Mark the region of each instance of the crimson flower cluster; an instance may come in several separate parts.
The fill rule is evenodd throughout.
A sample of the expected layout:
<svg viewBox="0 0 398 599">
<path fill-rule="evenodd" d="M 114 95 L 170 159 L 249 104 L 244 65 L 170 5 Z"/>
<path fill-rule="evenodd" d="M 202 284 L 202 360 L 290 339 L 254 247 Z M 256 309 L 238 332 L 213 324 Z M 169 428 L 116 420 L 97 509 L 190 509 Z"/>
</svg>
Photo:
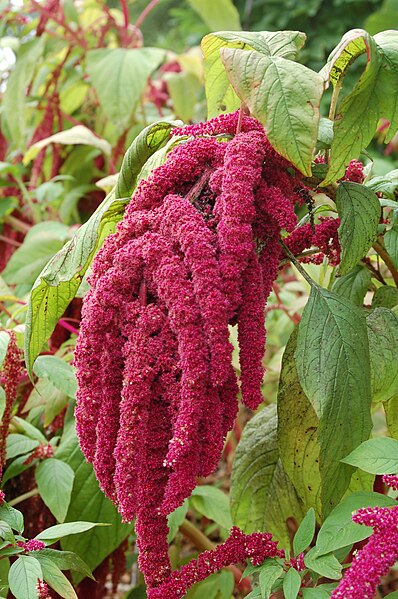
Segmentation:
<svg viewBox="0 0 398 599">
<path fill-rule="evenodd" d="M 10 338 L 7 350 L 7 354 L 1 369 L 1 382 L 4 388 L 6 398 L 5 403 L 5 407 L 1 422 L 0 433 L 0 482 L 3 469 L 6 463 L 6 441 L 9 429 L 10 422 L 12 415 L 12 409 L 17 396 L 17 387 L 22 371 L 21 359 L 22 355 L 21 351 L 18 347 L 15 333 L 12 331 L 7 331 Z"/>
<path fill-rule="evenodd" d="M 115 234 L 108 237 L 95 259 L 90 282 L 92 287 L 84 301 L 81 329 L 75 355 L 78 383 L 76 416 L 79 441 L 88 462 L 92 462 L 102 490 L 116 504 L 125 522 L 135 517 L 140 566 L 149 590 L 159 588 L 171 574 L 167 540 L 167 516 L 191 494 L 198 476 L 207 476 L 216 468 L 226 434 L 231 429 L 236 415 L 239 383 L 244 404 L 254 410 L 261 404 L 262 362 L 265 344 L 264 307 L 279 267 L 281 230 L 292 231 L 297 223 L 294 206 L 303 201 L 299 193 L 304 187 L 300 175 L 272 149 L 258 120 L 233 113 L 203 123 L 173 130 L 177 140 L 165 163 L 152 171 L 148 179 L 141 181 Z M 240 382 L 237 378 L 231 363 L 232 347 L 229 341 L 229 325 L 237 324 L 240 350 Z"/>
<path fill-rule="evenodd" d="M 330 599 L 374 599 L 377 589 L 382 577 L 388 574 L 390 569 L 398 559 L 398 505 L 391 508 L 366 508 L 358 510 L 353 516 L 353 521 L 362 525 L 373 527 L 373 533 L 365 546 L 355 555 L 351 565 L 344 577 L 332 594 Z"/>
</svg>

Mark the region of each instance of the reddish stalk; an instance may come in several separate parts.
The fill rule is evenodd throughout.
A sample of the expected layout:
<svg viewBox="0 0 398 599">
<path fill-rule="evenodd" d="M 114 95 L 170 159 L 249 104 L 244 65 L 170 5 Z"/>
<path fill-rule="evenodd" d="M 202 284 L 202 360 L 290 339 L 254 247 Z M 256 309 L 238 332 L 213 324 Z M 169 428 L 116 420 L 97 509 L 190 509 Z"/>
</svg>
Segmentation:
<svg viewBox="0 0 398 599">
<path fill-rule="evenodd" d="M 159 0 L 151 0 L 151 1 L 138 17 L 135 24 L 135 27 L 140 28 L 143 23 L 145 19 L 154 7 L 158 4 Z"/>
</svg>

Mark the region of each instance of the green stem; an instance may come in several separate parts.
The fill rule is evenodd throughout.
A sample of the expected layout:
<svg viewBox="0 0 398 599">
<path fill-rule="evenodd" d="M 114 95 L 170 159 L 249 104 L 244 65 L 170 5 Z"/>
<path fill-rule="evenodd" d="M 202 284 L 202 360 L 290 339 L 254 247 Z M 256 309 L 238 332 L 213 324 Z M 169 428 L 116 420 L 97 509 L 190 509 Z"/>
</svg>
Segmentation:
<svg viewBox="0 0 398 599">
<path fill-rule="evenodd" d="M 280 243 L 286 254 L 289 258 L 296 268 L 307 282 L 308 282 L 311 287 L 318 288 L 318 286 L 315 282 L 306 271 L 290 250 L 282 240 L 280 240 Z"/>
<path fill-rule="evenodd" d="M 32 200 L 30 193 L 25 185 L 23 181 L 19 176 L 14 177 L 20 188 L 22 193 L 23 198 L 29 207 L 32 217 L 34 223 L 40 220 L 38 217 L 35 204 Z"/>
<path fill-rule="evenodd" d="M 19 504 L 26 500 L 39 494 L 39 491 L 37 487 L 15 498 L 8 502 L 9 507 L 10 506 L 14 506 Z"/>
<path fill-rule="evenodd" d="M 4 217 L 4 222 L 11 225 L 15 230 L 23 233 L 26 234 L 28 233 L 31 227 L 32 226 L 11 215 L 8 215 Z"/>
<path fill-rule="evenodd" d="M 376 241 L 372 247 L 383 260 L 390 271 L 397 288 L 398 286 L 398 271 L 395 266 L 392 259 L 386 250 L 380 242 Z"/>
<path fill-rule="evenodd" d="M 335 116 L 337 107 L 337 103 L 339 95 L 342 85 L 343 81 L 343 77 L 340 77 L 340 78 L 334 87 L 329 112 L 328 118 L 333 121 L 335 120 Z"/>
</svg>

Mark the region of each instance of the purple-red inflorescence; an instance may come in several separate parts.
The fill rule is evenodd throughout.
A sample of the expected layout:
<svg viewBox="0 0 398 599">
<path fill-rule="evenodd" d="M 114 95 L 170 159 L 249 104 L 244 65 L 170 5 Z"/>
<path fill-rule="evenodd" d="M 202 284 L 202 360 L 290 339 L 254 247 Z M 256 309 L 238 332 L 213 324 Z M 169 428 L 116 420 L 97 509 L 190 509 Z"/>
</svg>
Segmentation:
<svg viewBox="0 0 398 599">
<path fill-rule="evenodd" d="M 264 307 L 279 268 L 281 230 L 292 231 L 297 223 L 294 206 L 303 202 L 299 192 L 304 189 L 300 174 L 272 149 L 259 122 L 234 112 L 203 123 L 173 130 L 178 142 L 168 154 L 165 163 L 153 170 L 147 179 L 140 182 L 114 235 L 108 237 L 95 259 L 90 280 L 92 287 L 84 300 L 81 328 L 75 355 L 78 383 L 76 416 L 79 441 L 87 460 L 92 462 L 103 492 L 116 504 L 125 522 L 136 518 L 140 565 L 149 590 L 163 587 L 164 580 L 173 580 L 167 549 L 167 516 L 191 494 L 199 476 L 207 476 L 216 468 L 227 432 L 232 428 L 236 416 L 239 383 L 231 363 L 232 347 L 229 341 L 229 326 L 237 324 L 241 366 L 240 385 L 243 402 L 254 411 L 261 402 L 262 364 L 265 344 Z M 327 230 L 319 250 L 331 252 Z M 167 597 L 178 597 L 170 591 Z M 320 228 L 330 227 L 328 221 Z"/>
<path fill-rule="evenodd" d="M 332 594 L 331 599 L 374 599 L 382 577 L 388 574 L 390 569 L 398 559 L 398 505 L 391 508 L 366 508 L 358 510 L 353 516 L 353 521 L 362 525 L 373 527 L 373 533 L 365 546 L 356 553 L 350 567 L 346 572 L 344 577 Z"/>
<path fill-rule="evenodd" d="M 173 572 L 159 587 L 148 590 L 148 599 L 182 599 L 191 586 L 223 568 L 232 564 L 244 562 L 246 559 L 250 559 L 254 565 L 259 565 L 268 557 L 284 557 L 284 553 L 277 549 L 277 543 L 273 541 L 271 533 L 254 533 L 250 535 L 246 535 L 237 528 L 233 527 L 227 540 L 213 550 L 203 552 L 198 558 L 191 561 L 179 570 Z"/>
<path fill-rule="evenodd" d="M 3 385 L 5 393 L 5 407 L 1 422 L 0 435 L 0 479 L 1 481 L 2 471 L 6 463 L 6 444 L 13 407 L 17 396 L 17 387 L 22 370 L 22 362 L 21 364 L 22 352 L 18 347 L 15 333 L 10 330 L 7 331 L 10 338 L 8 345 L 7 352 L 1 371 L 1 381 Z"/>
</svg>

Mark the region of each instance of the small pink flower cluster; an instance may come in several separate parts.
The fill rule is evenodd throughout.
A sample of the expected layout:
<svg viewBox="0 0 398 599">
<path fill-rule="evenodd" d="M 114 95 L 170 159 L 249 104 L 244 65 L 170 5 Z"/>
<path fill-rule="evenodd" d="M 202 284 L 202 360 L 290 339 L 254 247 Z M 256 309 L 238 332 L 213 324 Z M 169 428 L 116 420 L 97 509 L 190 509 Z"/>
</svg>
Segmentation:
<svg viewBox="0 0 398 599">
<path fill-rule="evenodd" d="M 384 475 L 383 478 L 383 482 L 389 487 L 395 491 L 397 491 L 398 489 L 398 476 L 396 475 Z"/>
<path fill-rule="evenodd" d="M 280 265 L 280 230 L 292 231 L 296 223 L 294 205 L 302 200 L 297 192 L 302 186 L 300 175 L 272 149 L 261 126 L 254 118 L 241 118 L 241 132 L 235 135 L 239 114 L 222 115 L 206 123 L 173 130 L 181 139 L 168 155 L 167 160 L 139 184 L 114 235 L 109 236 L 94 260 L 90 291 L 84 300 L 82 325 L 75 352 L 78 384 L 76 416 L 79 441 L 87 460 L 92 462 L 102 489 L 117 506 L 125 521 L 136 519 L 140 566 L 149 589 L 157 587 L 171 575 L 167 543 L 167 516 L 193 491 L 198 476 L 206 477 L 216 468 L 225 437 L 236 417 L 238 384 L 231 362 L 232 352 L 228 327 L 237 323 L 241 370 L 240 381 L 243 402 L 254 411 L 261 402 L 262 362 L 265 344 L 264 307 Z"/>
<path fill-rule="evenodd" d="M 342 180 L 345 181 L 349 181 L 361 184 L 363 183 L 365 177 L 364 174 L 364 167 L 363 163 L 357 160 L 352 160 L 349 164 L 347 168 L 344 176 Z"/>
<path fill-rule="evenodd" d="M 289 248 L 293 254 L 297 255 L 312 247 L 318 248 L 320 252 L 300 258 L 300 261 L 310 263 L 321 264 L 325 256 L 327 256 L 330 264 L 334 266 L 338 265 L 340 261 L 340 246 L 338 236 L 338 229 L 340 225 L 340 218 L 324 218 L 320 217 L 320 222 L 313 227 L 308 223 L 301 226 L 296 229 L 285 239 L 285 243 Z"/>
<path fill-rule="evenodd" d="M 18 547 L 22 548 L 26 551 L 39 551 L 45 548 L 45 543 L 39 540 L 35 539 L 32 539 L 25 542 L 23 541 L 17 541 L 17 543 Z"/>
<path fill-rule="evenodd" d="M 54 456 L 54 447 L 50 444 L 40 444 L 28 457 L 24 462 L 24 464 L 30 464 L 36 459 L 46 459 L 50 458 Z"/>
<path fill-rule="evenodd" d="M 38 599 L 51 599 L 50 591 L 48 586 L 43 580 L 39 579 L 38 580 L 36 587 L 37 595 Z"/>
<path fill-rule="evenodd" d="M 0 490 L 0 505 L 2 505 L 4 503 L 5 499 L 5 494 L 4 492 Z"/>
<path fill-rule="evenodd" d="M 358 510 L 353 516 L 353 521 L 362 525 L 373 527 L 373 533 L 364 548 L 358 551 L 344 577 L 332 594 L 331 599 L 374 599 L 377 589 L 382 577 L 388 574 L 390 569 L 398 559 L 398 505 L 391 508 L 366 508 Z"/>
<path fill-rule="evenodd" d="M 181 599 L 192 585 L 203 580 L 214 573 L 229 565 L 243 562 L 249 558 L 254 565 L 259 565 L 268 557 L 284 557 L 284 552 L 277 549 L 277 543 L 273 541 L 271 533 L 254 533 L 248 536 L 234 526 L 228 539 L 214 550 L 204 552 L 196 559 L 192 560 L 174 573 L 159 586 L 148 591 L 148 599 Z"/>
</svg>

